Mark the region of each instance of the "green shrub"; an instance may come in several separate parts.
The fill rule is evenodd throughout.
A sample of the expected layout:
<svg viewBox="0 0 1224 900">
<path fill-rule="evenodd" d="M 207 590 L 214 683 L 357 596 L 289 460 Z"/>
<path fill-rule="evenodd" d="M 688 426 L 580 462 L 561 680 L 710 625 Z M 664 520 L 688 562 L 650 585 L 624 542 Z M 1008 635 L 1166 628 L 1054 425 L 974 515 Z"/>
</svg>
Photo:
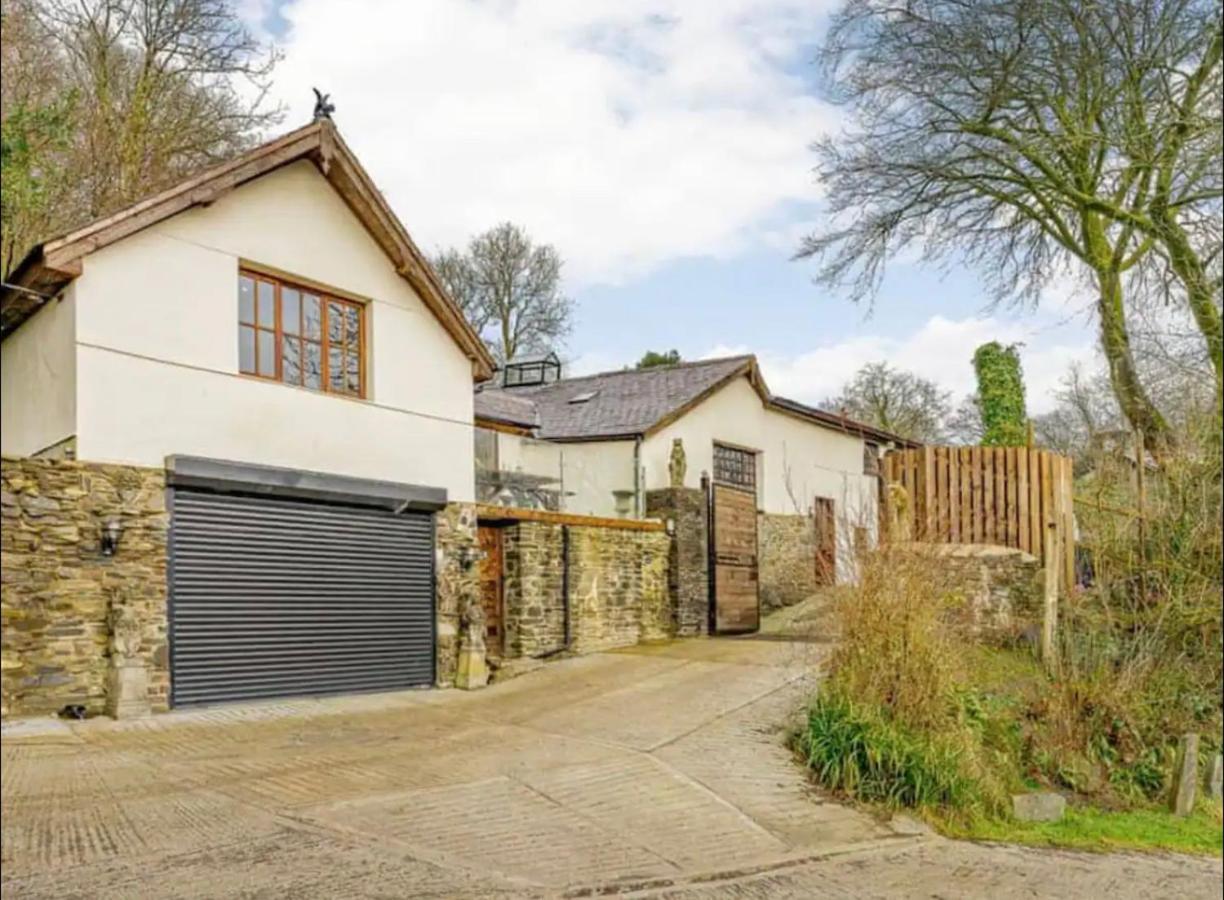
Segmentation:
<svg viewBox="0 0 1224 900">
<path fill-rule="evenodd" d="M 976 811 L 999 805 L 978 780 L 966 771 L 970 768 L 965 749 L 951 740 L 921 734 L 887 720 L 869 707 L 857 705 L 836 691 L 822 693 L 810 707 L 805 727 L 797 734 L 796 746 L 819 784 L 864 802 L 883 804 L 890 807 L 941 808 L 963 811 Z"/>
</svg>

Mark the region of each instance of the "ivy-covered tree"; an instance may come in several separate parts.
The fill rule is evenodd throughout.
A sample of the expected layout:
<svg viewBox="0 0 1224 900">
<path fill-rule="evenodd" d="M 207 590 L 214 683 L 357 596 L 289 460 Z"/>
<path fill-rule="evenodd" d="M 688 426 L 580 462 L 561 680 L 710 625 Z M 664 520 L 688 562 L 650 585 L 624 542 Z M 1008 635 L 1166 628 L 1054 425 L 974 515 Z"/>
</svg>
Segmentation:
<svg viewBox="0 0 1224 900">
<path fill-rule="evenodd" d="M 1027 438 L 1027 419 L 1024 388 L 1020 359 L 1015 345 L 1004 346 L 995 341 L 978 346 L 973 358 L 978 386 L 978 399 L 983 430 L 982 443 L 987 446 L 1024 446 Z"/>
</svg>

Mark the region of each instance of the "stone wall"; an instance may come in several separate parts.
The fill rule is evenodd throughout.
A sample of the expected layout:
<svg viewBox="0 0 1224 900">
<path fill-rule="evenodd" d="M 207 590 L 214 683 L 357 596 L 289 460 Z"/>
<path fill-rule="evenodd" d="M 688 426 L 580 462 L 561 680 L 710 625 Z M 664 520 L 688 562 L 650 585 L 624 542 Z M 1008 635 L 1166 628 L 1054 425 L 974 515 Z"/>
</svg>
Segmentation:
<svg viewBox="0 0 1224 900">
<path fill-rule="evenodd" d="M 436 612 L 437 634 L 436 680 L 438 686 L 448 686 L 454 683 L 457 661 L 460 615 L 467 598 L 479 598 L 478 567 L 473 564 L 465 568 L 461 561 L 465 551 L 474 554 L 478 545 L 477 534 L 477 518 L 475 506 L 469 503 L 451 503 L 436 514 Z"/>
<path fill-rule="evenodd" d="M 674 530 L 668 560 L 668 587 L 676 636 L 694 636 L 708 634 L 709 612 L 707 504 L 704 492 L 694 488 L 667 488 L 649 491 L 646 495 L 646 510 L 649 517 L 672 521 Z"/>
<path fill-rule="evenodd" d="M 107 610 L 117 595 L 136 610 L 143 628 L 140 654 L 147 665 L 150 699 L 154 710 L 167 708 L 169 682 L 166 609 L 166 555 L 167 519 L 163 470 L 57 460 L 4 458 L 0 463 L 0 582 L 0 619 L 2 623 L 0 689 L 4 715 L 52 714 L 68 704 L 82 704 L 91 714 L 104 712 L 108 661 Z M 115 555 L 103 556 L 99 542 L 102 525 L 114 518 L 122 527 Z"/>
<path fill-rule="evenodd" d="M 505 650 L 507 657 L 533 657 L 562 650 L 566 645 L 563 596 L 562 533 L 561 526 L 525 521 L 503 529 L 504 580 L 503 585 L 505 633 Z"/>
<path fill-rule="evenodd" d="M 1006 632 L 1039 618 L 1042 588 L 1042 570 L 1040 561 L 1021 550 L 994 545 L 978 544 L 932 544 L 914 543 L 899 545 L 900 549 L 930 558 L 936 562 L 944 591 L 958 601 L 954 606 L 960 619 L 978 633 Z"/>
<path fill-rule="evenodd" d="M 793 605 L 811 596 L 817 590 L 815 533 L 813 520 L 809 516 L 760 513 L 758 517 L 759 588 L 762 608 L 767 611 Z"/>
<path fill-rule="evenodd" d="M 631 645 L 643 640 L 662 639 L 674 633 L 667 583 L 668 537 L 664 532 L 522 521 L 505 527 L 503 536 L 506 657 L 537 657 L 566 649 L 566 591 L 569 599 L 569 649 L 579 653 Z"/>
</svg>

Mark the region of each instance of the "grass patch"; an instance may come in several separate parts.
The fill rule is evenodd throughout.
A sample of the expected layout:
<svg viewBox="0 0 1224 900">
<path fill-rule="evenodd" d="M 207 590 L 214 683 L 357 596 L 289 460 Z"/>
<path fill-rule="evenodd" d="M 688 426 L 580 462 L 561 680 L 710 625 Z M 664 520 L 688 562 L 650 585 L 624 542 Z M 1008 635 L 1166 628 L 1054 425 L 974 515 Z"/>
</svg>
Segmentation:
<svg viewBox="0 0 1224 900">
<path fill-rule="evenodd" d="M 1070 807 L 1062 821 L 1050 823 L 1026 823 L 984 818 L 944 818 L 934 815 L 932 823 L 942 832 L 952 837 L 1103 852 L 1122 850 L 1154 851 L 1159 850 L 1202 855 L 1219 856 L 1224 848 L 1224 832 L 1219 805 L 1203 803 L 1191 816 L 1179 817 L 1163 810 L 1150 808 L 1121 811 L 1106 811 L 1090 807 Z"/>
<path fill-rule="evenodd" d="M 949 741 L 930 737 L 887 720 L 870 707 L 857 705 L 833 691 L 820 695 L 809 710 L 806 726 L 796 737 L 796 746 L 819 782 L 865 802 L 891 807 L 952 807 L 963 810 L 983 810 L 988 804 L 981 786 L 966 768 L 963 749 Z"/>
</svg>

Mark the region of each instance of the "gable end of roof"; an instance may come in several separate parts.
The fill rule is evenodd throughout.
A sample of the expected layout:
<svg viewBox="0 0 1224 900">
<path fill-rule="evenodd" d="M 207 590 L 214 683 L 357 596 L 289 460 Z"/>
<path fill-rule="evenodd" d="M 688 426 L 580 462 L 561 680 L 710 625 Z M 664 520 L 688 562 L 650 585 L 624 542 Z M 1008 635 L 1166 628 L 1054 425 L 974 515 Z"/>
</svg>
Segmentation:
<svg viewBox="0 0 1224 900">
<path fill-rule="evenodd" d="M 80 274 L 84 256 L 196 206 L 206 206 L 238 187 L 298 160 L 310 160 L 338 193 L 393 264 L 472 362 L 474 378 L 479 381 L 492 377 L 495 365 L 489 351 L 446 291 L 426 259 L 329 119 L 320 120 L 277 138 L 121 210 L 33 248 L 14 271 L 0 295 L 0 340 L 6 337 Z"/>
</svg>

